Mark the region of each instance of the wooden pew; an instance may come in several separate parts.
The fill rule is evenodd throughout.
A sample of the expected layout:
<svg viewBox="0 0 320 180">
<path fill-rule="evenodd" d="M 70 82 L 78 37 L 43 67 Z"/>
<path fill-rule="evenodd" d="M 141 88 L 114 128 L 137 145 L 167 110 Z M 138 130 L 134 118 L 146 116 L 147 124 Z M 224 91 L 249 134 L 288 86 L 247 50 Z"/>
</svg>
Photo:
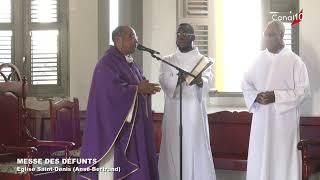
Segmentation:
<svg viewBox="0 0 320 180">
<path fill-rule="evenodd" d="M 300 132 L 301 140 L 298 145 L 298 149 L 302 151 L 302 179 L 304 180 L 308 180 L 310 176 L 314 173 L 320 172 L 320 117 L 301 117 L 300 120 Z"/>
<path fill-rule="evenodd" d="M 210 140 L 215 168 L 219 169 L 232 170 L 246 171 L 249 140 L 250 132 L 251 120 L 252 114 L 245 112 L 235 112 L 223 111 L 221 112 L 213 113 L 208 115 L 209 128 L 210 134 Z"/>
</svg>

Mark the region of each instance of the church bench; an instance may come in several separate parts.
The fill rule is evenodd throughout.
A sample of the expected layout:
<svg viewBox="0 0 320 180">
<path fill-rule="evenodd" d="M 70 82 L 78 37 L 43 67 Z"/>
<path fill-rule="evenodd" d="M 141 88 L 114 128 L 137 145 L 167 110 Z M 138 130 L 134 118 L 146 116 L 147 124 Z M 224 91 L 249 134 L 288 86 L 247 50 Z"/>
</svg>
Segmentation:
<svg viewBox="0 0 320 180">
<path fill-rule="evenodd" d="M 303 180 L 308 180 L 309 177 L 314 173 L 320 172 L 320 117 L 301 117 L 300 120 L 300 132 L 301 140 L 298 144 L 298 149 L 302 151 L 302 174 Z"/>
<path fill-rule="evenodd" d="M 213 160 L 216 169 L 233 170 L 246 171 L 248 150 L 250 131 L 252 114 L 247 112 L 236 112 L 222 111 L 219 112 L 208 114 L 209 129 L 210 135 L 210 143 L 212 148 Z M 302 151 L 303 180 L 307 180 L 312 173 L 320 172 L 320 117 L 301 117 L 300 122 L 300 129 L 301 141 L 297 144 L 297 148 Z M 160 150 L 161 136 L 161 130 L 163 114 L 161 113 L 153 113 L 154 129 L 157 154 Z"/>
<path fill-rule="evenodd" d="M 208 114 L 209 129 L 210 135 L 210 143 L 211 145 L 214 164 L 216 169 L 235 170 L 246 171 L 249 141 L 251 121 L 252 114 L 247 112 L 236 112 L 222 111 L 220 112 Z"/>
</svg>

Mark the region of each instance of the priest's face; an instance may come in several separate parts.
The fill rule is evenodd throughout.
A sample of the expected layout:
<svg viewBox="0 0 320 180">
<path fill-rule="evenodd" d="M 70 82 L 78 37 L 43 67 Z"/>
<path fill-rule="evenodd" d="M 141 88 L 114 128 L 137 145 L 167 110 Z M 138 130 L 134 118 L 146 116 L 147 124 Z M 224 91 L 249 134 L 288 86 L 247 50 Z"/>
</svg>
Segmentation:
<svg viewBox="0 0 320 180">
<path fill-rule="evenodd" d="M 280 31 L 278 27 L 274 24 L 270 24 L 266 29 L 264 32 L 264 42 L 267 49 L 271 52 L 276 52 L 282 45 L 283 40 L 282 36 L 283 36 Z"/>
<path fill-rule="evenodd" d="M 179 26 L 176 35 L 176 44 L 180 51 L 183 52 L 188 52 L 188 51 L 192 50 L 192 44 L 195 38 L 195 37 L 192 31 L 191 33 L 186 26 Z"/>
<path fill-rule="evenodd" d="M 120 37 L 119 36 L 118 43 L 119 43 L 118 45 L 120 50 L 122 54 L 126 55 L 134 53 L 137 45 L 137 37 L 135 32 L 133 28 L 128 27 L 127 31 Z"/>
</svg>

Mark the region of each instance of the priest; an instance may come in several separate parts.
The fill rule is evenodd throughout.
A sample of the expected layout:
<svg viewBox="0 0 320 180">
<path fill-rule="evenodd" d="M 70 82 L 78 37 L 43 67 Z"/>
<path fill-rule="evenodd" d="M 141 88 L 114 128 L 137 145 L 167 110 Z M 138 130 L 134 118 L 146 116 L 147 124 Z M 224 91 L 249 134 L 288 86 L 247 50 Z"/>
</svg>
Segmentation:
<svg viewBox="0 0 320 180">
<path fill-rule="evenodd" d="M 90 164 L 80 164 L 80 168 L 98 168 L 105 169 L 105 171 L 88 171 L 80 172 L 77 179 L 108 180 L 116 180 L 120 179 L 133 180 L 159 180 L 158 174 L 156 153 L 153 135 L 153 126 L 150 102 L 150 95 L 160 91 L 159 85 L 154 83 L 149 83 L 143 76 L 139 68 L 130 55 L 135 51 L 137 43 L 137 38 L 135 32 L 131 27 L 125 26 L 119 26 L 113 31 L 112 36 L 115 45 L 109 48 L 98 62 L 94 70 L 87 109 L 87 116 L 84 128 L 84 132 L 81 150 L 81 158 L 97 159 Z M 118 170 L 113 172 L 111 170 Z"/>
<path fill-rule="evenodd" d="M 242 84 L 243 93 L 247 107 L 253 114 L 250 137 L 247 171 L 247 180 L 301 180 L 301 155 L 297 148 L 297 145 L 300 139 L 299 134 L 299 106 L 309 93 L 309 83 L 307 70 L 303 61 L 294 53 L 290 49 L 285 47 L 283 39 L 285 31 L 285 27 L 281 21 L 271 21 L 268 25 L 264 32 L 264 38 L 266 49 L 259 54 L 254 62 L 245 75 Z"/>
</svg>

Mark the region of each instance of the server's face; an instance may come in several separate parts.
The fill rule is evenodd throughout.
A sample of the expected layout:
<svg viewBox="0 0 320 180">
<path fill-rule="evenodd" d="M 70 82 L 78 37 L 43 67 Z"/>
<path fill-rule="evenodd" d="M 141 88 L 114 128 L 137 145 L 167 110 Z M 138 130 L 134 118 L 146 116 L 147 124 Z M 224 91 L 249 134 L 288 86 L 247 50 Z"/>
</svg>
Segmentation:
<svg viewBox="0 0 320 180">
<path fill-rule="evenodd" d="M 277 26 L 273 24 L 270 24 L 266 29 L 264 32 L 264 42 L 267 49 L 272 52 L 274 51 L 282 45 L 283 38 L 283 34 L 282 34 Z"/>
<path fill-rule="evenodd" d="M 176 33 L 176 44 L 179 49 L 179 50 L 183 52 L 184 50 L 192 48 L 192 42 L 193 42 L 195 38 L 194 34 L 190 33 L 186 27 L 184 26 L 179 26 Z"/>
</svg>

